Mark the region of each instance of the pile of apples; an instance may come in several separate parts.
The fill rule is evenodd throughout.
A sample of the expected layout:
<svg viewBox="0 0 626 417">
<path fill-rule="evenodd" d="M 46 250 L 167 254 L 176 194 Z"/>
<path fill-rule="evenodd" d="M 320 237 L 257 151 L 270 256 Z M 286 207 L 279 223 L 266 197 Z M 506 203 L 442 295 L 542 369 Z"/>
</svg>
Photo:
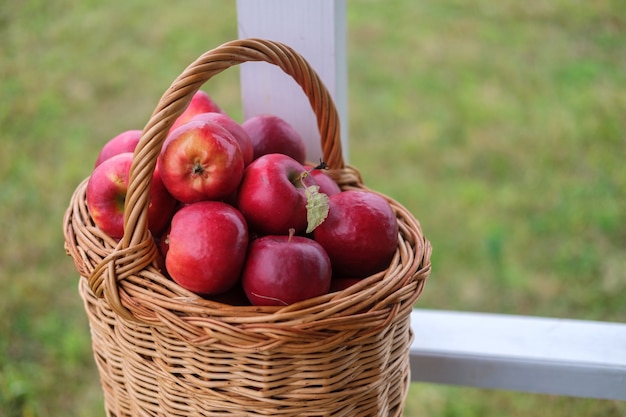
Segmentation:
<svg viewBox="0 0 626 417">
<path fill-rule="evenodd" d="M 207 93 L 200 90 L 193 97 L 188 107 L 175 121 L 161 149 L 151 181 L 148 227 L 160 250 L 164 274 L 186 289 L 204 297 L 236 305 L 287 305 L 348 287 L 357 281 L 387 268 L 396 250 L 398 242 L 398 222 L 389 204 L 382 196 L 363 190 L 342 190 L 325 172 L 325 163 L 315 166 L 305 164 L 305 141 L 285 120 L 270 114 L 256 115 L 240 124 L 223 112 Z M 111 238 L 118 239 L 124 235 L 123 214 L 133 153 L 142 134 L 141 130 L 128 130 L 112 138 L 102 148 L 88 182 L 86 192 L 87 207 L 95 224 Z"/>
</svg>

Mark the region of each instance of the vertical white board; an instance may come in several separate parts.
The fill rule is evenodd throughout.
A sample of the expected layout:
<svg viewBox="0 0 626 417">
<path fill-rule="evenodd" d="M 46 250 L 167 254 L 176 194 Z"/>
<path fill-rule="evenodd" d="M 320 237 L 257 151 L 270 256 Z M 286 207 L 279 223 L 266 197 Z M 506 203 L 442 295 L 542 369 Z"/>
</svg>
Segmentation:
<svg viewBox="0 0 626 417">
<path fill-rule="evenodd" d="M 297 51 L 305 58 L 318 74 L 333 98 L 338 112 L 341 124 L 341 134 L 344 159 L 347 159 L 347 81 L 346 36 L 346 9 L 345 0 L 237 0 L 238 38 L 261 38 L 283 42 Z M 306 97 L 299 86 L 279 68 L 266 63 L 244 63 L 240 68 L 243 111 L 244 120 L 257 114 L 272 113 L 284 118 L 304 137 L 307 147 L 307 159 L 315 163 L 322 157 L 319 134 L 314 114 Z"/>
</svg>

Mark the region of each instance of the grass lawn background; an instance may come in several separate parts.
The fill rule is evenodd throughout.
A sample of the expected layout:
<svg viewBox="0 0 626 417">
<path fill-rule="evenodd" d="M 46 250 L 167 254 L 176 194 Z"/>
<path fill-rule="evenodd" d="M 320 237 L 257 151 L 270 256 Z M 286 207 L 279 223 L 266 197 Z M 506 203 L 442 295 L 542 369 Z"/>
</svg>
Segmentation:
<svg viewBox="0 0 626 417">
<path fill-rule="evenodd" d="M 359 168 L 367 185 L 399 200 L 417 216 L 433 246 L 433 274 L 417 307 L 619 321 L 626 319 L 626 203 L 626 57 L 624 1 L 457 1 L 348 1 L 348 72 L 350 162 Z M 0 229 L 4 234 L 0 262 L 0 416 L 103 416 L 101 392 L 91 353 L 87 322 L 77 290 L 77 275 L 63 249 L 61 220 L 74 187 L 89 173 L 101 145 L 122 130 L 143 127 L 161 94 L 182 69 L 202 52 L 237 37 L 235 2 L 223 0 L 155 4 L 146 0 L 99 2 L 25 0 L 0 3 Z M 626 414 L 625 403 L 413 383 L 405 416 L 617 416 Z M 237 69 L 230 69 L 209 82 L 204 88 L 234 118 L 241 117 Z"/>
</svg>

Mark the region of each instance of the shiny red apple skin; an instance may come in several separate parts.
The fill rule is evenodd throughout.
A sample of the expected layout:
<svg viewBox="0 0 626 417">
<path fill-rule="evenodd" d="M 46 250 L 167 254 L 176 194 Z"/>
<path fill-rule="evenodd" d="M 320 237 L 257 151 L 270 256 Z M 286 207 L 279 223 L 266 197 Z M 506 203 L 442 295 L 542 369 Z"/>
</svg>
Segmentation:
<svg viewBox="0 0 626 417">
<path fill-rule="evenodd" d="M 113 156 L 123 153 L 130 152 L 134 152 L 135 149 L 142 135 L 142 131 L 133 129 L 134 130 L 128 130 L 120 133 L 105 143 L 96 159 L 95 166 L 96 167 L 106 160 Z"/>
<path fill-rule="evenodd" d="M 342 191 L 338 184 L 329 176 L 326 173 L 324 169 L 315 169 L 310 165 L 305 165 L 305 168 L 310 171 L 310 176 L 312 174 L 320 188 L 319 191 L 329 196 L 336 194 Z"/>
<path fill-rule="evenodd" d="M 202 113 L 207 113 L 211 112 L 222 113 L 221 109 L 207 93 L 199 89 L 193 96 L 188 106 L 174 122 L 170 130 L 170 132 L 174 131 L 175 129 L 191 120 L 195 116 Z"/>
<path fill-rule="evenodd" d="M 346 276 L 354 278 L 361 278 L 381 271 L 387 268 L 397 248 L 398 242 L 398 225 L 397 220 L 388 202 L 382 197 L 372 192 L 357 190 L 347 190 L 329 197 L 329 210 L 327 218 L 313 232 L 314 239 L 322 245 L 330 257 L 334 273 L 338 276 Z"/>
<path fill-rule="evenodd" d="M 103 162 L 94 169 L 88 181 L 86 192 L 86 201 L 91 217 L 99 228 L 109 236 L 115 239 L 123 237 L 124 204 L 128 187 L 130 169 L 133 158 L 133 152 L 126 152 L 111 157 Z M 169 223 L 178 203 L 167 191 L 162 182 L 159 171 L 155 170 L 152 177 L 150 192 L 150 202 L 148 210 L 148 228 L 154 236 L 159 236 Z"/>
<path fill-rule="evenodd" d="M 244 161 L 244 165 L 247 166 L 253 159 L 253 148 L 252 143 L 246 131 L 242 127 L 242 126 L 229 116 L 223 113 L 211 112 L 207 113 L 202 113 L 195 116 L 191 119 L 192 121 L 196 120 L 212 122 L 221 126 L 227 130 L 236 140 L 240 147 Z"/>
<path fill-rule="evenodd" d="M 204 201 L 185 206 L 177 211 L 172 219 L 165 261 L 168 275 L 183 288 L 201 295 L 215 295 L 227 292 L 237 284 L 246 258 L 248 239 L 248 232 L 246 222 L 239 211 L 226 203 L 214 201 Z"/>
<path fill-rule="evenodd" d="M 242 284 L 247 297 L 252 305 L 261 305 L 284 306 L 328 293 L 330 287 L 332 270 L 330 260 L 321 245 L 311 239 L 300 236 L 277 236 L 269 235 L 254 240 L 250 243 L 247 259 L 242 276 Z"/>
<path fill-rule="evenodd" d="M 292 227 L 297 234 L 301 233 L 306 229 L 307 220 L 305 186 L 316 185 L 315 179 L 309 175 L 300 180 L 302 173 L 306 171 L 302 165 L 287 155 L 276 153 L 262 156 L 254 161 L 246 168 L 237 193 L 237 206 L 243 214 L 251 229 L 261 235 L 287 235 Z"/>
<path fill-rule="evenodd" d="M 302 137 L 290 124 L 280 117 L 272 114 L 261 114 L 252 117 L 244 121 L 241 125 L 248 135 L 252 143 L 254 152 L 253 159 L 257 159 L 262 155 L 274 153 L 281 153 L 289 156 L 303 164 L 306 158 L 306 146 Z"/>
<path fill-rule="evenodd" d="M 243 175 L 244 167 L 243 157 L 239 146 L 231 134 L 220 126 L 213 123 L 201 121 L 190 121 L 172 132 L 164 142 L 157 165 L 160 169 L 163 182 L 168 190 L 175 198 L 184 203 L 191 203 L 208 200 L 221 200 L 233 194 L 236 190 Z"/>
</svg>

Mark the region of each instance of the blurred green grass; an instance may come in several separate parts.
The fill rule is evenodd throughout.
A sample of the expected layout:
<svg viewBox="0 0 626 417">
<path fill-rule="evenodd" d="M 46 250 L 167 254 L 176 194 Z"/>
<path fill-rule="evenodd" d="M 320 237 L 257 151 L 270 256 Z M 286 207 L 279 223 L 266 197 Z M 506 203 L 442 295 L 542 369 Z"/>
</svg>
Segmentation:
<svg viewBox="0 0 626 417">
<path fill-rule="evenodd" d="M 350 162 L 359 168 L 367 185 L 399 200 L 417 216 L 434 247 L 432 276 L 419 303 L 419 307 L 624 321 L 626 280 L 626 171 L 623 167 L 626 139 L 626 25 L 624 1 L 489 2 L 484 0 L 404 1 L 382 3 L 371 0 L 348 1 L 349 120 Z M 158 4 L 144 0 L 99 2 L 25 0 L 0 3 L 0 228 L 5 234 L 0 257 L 0 416 L 103 415 L 100 387 L 91 356 L 88 326 L 77 291 L 77 275 L 64 251 L 60 222 L 74 187 L 88 174 L 101 144 L 123 129 L 142 128 L 161 94 L 186 65 L 204 51 L 237 36 L 235 2 L 219 0 Z M 419 384 L 412 385 L 406 416 L 614 416 L 626 414 L 624 403 Z M 231 115 L 240 116 L 237 69 L 232 69 L 211 80 L 205 88 Z"/>
</svg>

